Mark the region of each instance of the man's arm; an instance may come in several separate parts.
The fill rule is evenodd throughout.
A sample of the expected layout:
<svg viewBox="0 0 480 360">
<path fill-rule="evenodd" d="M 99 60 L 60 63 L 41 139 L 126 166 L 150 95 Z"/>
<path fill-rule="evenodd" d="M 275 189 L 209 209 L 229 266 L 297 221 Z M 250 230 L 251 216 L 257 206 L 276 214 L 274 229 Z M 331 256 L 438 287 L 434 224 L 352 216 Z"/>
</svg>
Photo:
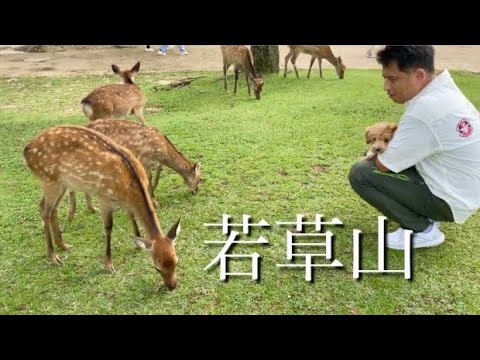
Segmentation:
<svg viewBox="0 0 480 360">
<path fill-rule="evenodd" d="M 395 133 L 386 150 L 382 153 L 377 155 L 373 160 L 378 171 L 398 173 L 417 164 L 424 159 L 438 151 L 442 151 L 438 138 L 430 125 L 417 116 L 411 114 L 402 116 L 399 126 Z"/>
</svg>

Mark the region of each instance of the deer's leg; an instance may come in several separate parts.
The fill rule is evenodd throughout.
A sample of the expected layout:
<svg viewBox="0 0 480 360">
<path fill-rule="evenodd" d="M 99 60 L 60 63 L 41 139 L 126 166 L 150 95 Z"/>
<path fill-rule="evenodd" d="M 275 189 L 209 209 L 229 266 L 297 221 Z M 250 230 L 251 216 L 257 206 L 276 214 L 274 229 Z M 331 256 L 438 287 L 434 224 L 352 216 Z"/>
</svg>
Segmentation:
<svg viewBox="0 0 480 360">
<path fill-rule="evenodd" d="M 139 237 L 141 237 L 141 235 L 137 224 L 133 213 L 129 211 L 128 210 L 128 214 L 127 214 L 133 230 L 134 236 Z"/>
<path fill-rule="evenodd" d="M 162 170 L 162 166 L 161 165 L 157 165 L 159 166 L 156 168 L 155 176 L 151 182 L 151 195 L 154 206 L 158 208 L 160 206 L 158 201 L 155 196 L 155 191 L 158 186 L 160 175 Z"/>
<path fill-rule="evenodd" d="M 310 77 L 311 69 L 316 58 L 317 57 L 313 56 L 311 58 L 309 69 L 307 75 L 307 79 L 311 78 Z"/>
<path fill-rule="evenodd" d="M 95 213 L 96 211 L 96 210 L 93 205 L 92 200 L 92 195 L 85 193 L 86 202 L 86 206 L 88 210 L 92 213 Z"/>
<path fill-rule="evenodd" d="M 294 54 L 291 60 L 293 66 L 296 74 L 296 77 L 299 78 L 299 76 L 296 66 L 296 59 L 298 56 L 298 54 Z"/>
<path fill-rule="evenodd" d="M 76 211 L 76 196 L 74 191 L 70 191 L 70 206 L 68 214 L 68 220 L 70 223 L 73 219 Z"/>
<path fill-rule="evenodd" d="M 291 51 L 286 55 L 285 60 L 284 77 L 288 76 L 287 75 L 287 68 L 288 62 L 292 57 L 294 53 Z"/>
<path fill-rule="evenodd" d="M 137 107 L 133 108 L 133 112 L 137 118 L 139 122 L 143 125 L 145 125 L 143 111 L 143 106 L 141 107 Z"/>
<path fill-rule="evenodd" d="M 153 189 L 152 176 L 151 169 L 148 167 L 146 167 L 145 170 L 148 180 L 148 189 L 151 197 L 153 197 Z"/>
<path fill-rule="evenodd" d="M 153 191 L 155 191 L 158 186 L 160 176 L 162 169 L 162 167 L 163 166 L 159 165 L 156 170 L 155 177 L 153 180 L 152 187 Z"/>
<path fill-rule="evenodd" d="M 58 206 L 65 193 L 66 189 L 65 187 L 64 190 L 60 197 L 58 198 L 56 203 L 52 209 L 50 219 L 51 230 L 52 230 L 55 242 L 59 248 L 60 247 L 63 250 L 68 251 L 71 247 L 70 245 L 66 244 L 63 240 L 60 229 L 58 221 Z"/>
<path fill-rule="evenodd" d="M 234 92 L 233 92 L 236 96 L 237 88 L 237 84 L 238 80 L 239 72 L 237 68 L 235 68 L 234 71 L 235 76 L 234 85 Z"/>
<path fill-rule="evenodd" d="M 247 73 L 246 76 L 246 80 L 248 91 L 248 95 L 251 95 L 251 91 L 250 86 L 249 77 Z"/>
<path fill-rule="evenodd" d="M 40 212 L 44 227 L 44 232 L 47 244 L 47 254 L 50 262 L 55 265 L 63 265 L 63 261 L 56 255 L 53 247 L 51 231 L 52 217 L 52 211 L 58 203 L 65 191 L 63 185 L 59 183 L 42 183 L 42 189 L 44 196 L 40 203 Z"/>
<path fill-rule="evenodd" d="M 323 80 L 322 69 L 322 60 L 323 59 L 319 58 L 319 70 L 320 76 Z"/>
<path fill-rule="evenodd" d="M 104 226 L 105 238 L 105 243 L 106 247 L 105 256 L 104 262 L 106 271 L 112 273 L 116 273 L 112 263 L 111 248 L 111 234 L 113 226 L 113 209 L 104 203 L 100 199 L 100 207 Z"/>
<path fill-rule="evenodd" d="M 228 94 L 229 92 L 228 93 L 227 79 L 227 73 L 228 67 L 225 63 L 223 67 L 224 84 L 224 89 Z"/>
<path fill-rule="evenodd" d="M 76 211 L 76 194 L 74 191 L 70 191 L 70 207 L 68 215 L 68 220 L 70 223 L 73 219 L 75 215 Z M 86 199 L 86 206 L 89 211 L 93 213 L 97 212 L 93 205 L 92 200 L 92 196 L 86 193 L 85 195 Z"/>
<path fill-rule="evenodd" d="M 145 169 L 146 174 L 148 179 L 148 190 L 153 204 L 156 209 L 157 207 L 158 209 L 159 205 L 154 195 L 154 190 L 152 180 L 152 175 L 150 167 L 147 166 Z"/>
<path fill-rule="evenodd" d="M 51 263 L 55 265 L 63 265 L 62 260 L 55 254 L 51 237 L 50 228 L 50 209 L 46 207 L 45 201 L 45 197 L 43 197 L 39 205 L 40 209 L 40 213 L 44 229 L 45 238 L 47 243 L 47 255 Z"/>
</svg>

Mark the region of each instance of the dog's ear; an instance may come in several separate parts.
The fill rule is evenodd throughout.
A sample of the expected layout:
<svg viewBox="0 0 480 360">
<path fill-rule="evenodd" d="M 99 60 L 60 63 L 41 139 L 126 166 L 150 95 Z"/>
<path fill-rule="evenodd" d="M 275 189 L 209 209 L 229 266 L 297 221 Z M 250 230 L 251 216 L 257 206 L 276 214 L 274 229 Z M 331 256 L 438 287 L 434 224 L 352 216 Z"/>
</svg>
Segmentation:
<svg viewBox="0 0 480 360">
<path fill-rule="evenodd" d="M 372 126 L 370 126 L 366 128 L 364 134 L 365 140 L 367 144 L 370 144 L 372 141 L 371 130 Z"/>
<path fill-rule="evenodd" d="M 397 130 L 398 126 L 396 123 L 391 123 L 390 126 L 389 125 L 392 134 Z"/>
</svg>

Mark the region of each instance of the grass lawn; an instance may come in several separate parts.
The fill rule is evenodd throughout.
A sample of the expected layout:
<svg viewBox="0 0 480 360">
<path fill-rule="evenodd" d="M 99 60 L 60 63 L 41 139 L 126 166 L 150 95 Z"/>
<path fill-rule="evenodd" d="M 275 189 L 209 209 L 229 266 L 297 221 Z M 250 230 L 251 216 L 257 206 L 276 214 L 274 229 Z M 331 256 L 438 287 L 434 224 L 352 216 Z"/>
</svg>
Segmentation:
<svg viewBox="0 0 480 360">
<path fill-rule="evenodd" d="M 480 215 L 476 214 L 463 225 L 442 224 L 447 240 L 440 247 L 413 251 L 413 280 L 405 280 L 402 274 L 364 274 L 360 280 L 353 279 L 353 229 L 363 232 L 362 269 L 377 269 L 377 211 L 361 200 L 350 188 L 347 175 L 352 164 L 361 157 L 366 148 L 363 136 L 365 127 L 381 120 L 399 121 L 404 106 L 395 104 L 385 95 L 380 70 L 347 70 L 344 80 L 338 80 L 334 70 L 325 70 L 323 81 L 315 72 L 309 81 L 304 70 L 298 80 L 291 72 L 286 80 L 280 74 L 267 76 L 261 101 L 248 97 L 243 75 L 239 81 L 238 97 L 224 93 L 221 72 L 189 73 L 140 73 L 135 79 L 149 98 L 144 116 L 148 124 L 160 128 L 188 159 L 201 162 L 205 181 L 198 194 L 192 195 L 179 175 L 169 169 L 164 170 L 156 193 L 161 205 L 157 212 L 164 232 L 168 230 L 178 218 L 182 217 L 182 230 L 177 241 L 179 287 L 175 291 L 157 290 L 161 282 L 148 253 L 135 249 L 127 216 L 120 210 L 115 213 L 112 237 L 113 260 L 117 273 L 111 276 L 103 268 L 103 226 L 99 215 L 87 213 L 83 196 L 79 196 L 77 214 L 70 224 L 67 220 L 68 201 L 63 201 L 60 210 L 60 222 L 65 241 L 74 246 L 70 252 L 56 252 L 66 262 L 63 267 L 49 265 L 38 205 L 41 195 L 38 181 L 23 162 L 23 149 L 32 137 L 46 128 L 61 124 L 86 124 L 79 102 L 94 87 L 118 81 L 115 76 L 26 77 L 0 80 L 0 312 L 4 314 L 470 314 L 480 314 Z M 287 230 L 294 231 L 294 226 L 281 225 L 276 222 L 295 222 L 297 214 L 303 214 L 313 223 L 316 214 L 322 214 L 325 222 L 338 217 L 344 225 L 323 227 L 335 233 L 333 259 L 316 258 L 315 263 L 330 264 L 335 258 L 344 265 L 340 268 L 317 268 L 313 273 L 313 282 L 306 282 L 304 268 L 279 268 L 276 264 L 287 264 Z M 255 241 L 262 235 L 269 244 L 237 244 L 228 252 L 235 255 L 259 253 L 259 282 L 252 281 L 249 276 L 230 276 L 226 282 L 220 281 L 220 266 L 203 270 L 220 252 L 223 244 L 207 244 L 208 240 L 227 240 L 220 227 L 206 227 L 203 223 L 222 223 L 222 214 L 230 214 L 232 223 L 242 223 L 243 214 L 250 215 L 253 223 L 265 220 L 270 227 L 254 227 L 248 237 L 238 226 L 239 240 Z M 480 109 L 480 75 L 463 72 L 451 73 L 466 96 Z M 163 79 L 178 79 L 193 76 L 203 76 L 186 87 L 162 91 Z M 229 259 L 229 272 L 252 272 L 250 258 Z M 403 268 L 403 252 L 387 251 L 389 269 Z M 296 248 L 295 253 L 318 253 L 318 247 Z M 312 233 L 316 230 L 311 225 L 305 232 Z M 321 238 L 315 237 L 308 241 L 322 242 Z M 229 85 L 233 91 L 233 80 L 230 76 Z"/>
</svg>

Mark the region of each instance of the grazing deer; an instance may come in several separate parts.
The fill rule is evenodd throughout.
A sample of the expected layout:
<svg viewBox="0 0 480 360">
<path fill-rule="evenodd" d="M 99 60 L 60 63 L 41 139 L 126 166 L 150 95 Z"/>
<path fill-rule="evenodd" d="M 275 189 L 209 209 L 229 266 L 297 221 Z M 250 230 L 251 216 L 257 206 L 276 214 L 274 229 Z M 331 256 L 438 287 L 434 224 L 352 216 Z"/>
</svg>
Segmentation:
<svg viewBox="0 0 480 360">
<path fill-rule="evenodd" d="M 113 225 L 113 212 L 116 205 L 127 210 L 130 218 L 134 222 L 134 217 L 140 220 L 147 235 L 147 239 L 135 238 L 137 246 L 151 251 L 154 266 L 162 275 L 164 284 L 170 289 L 174 289 L 177 283 L 176 276 L 176 266 L 178 262 L 174 246 L 180 227 L 180 219 L 165 236 L 161 228 L 148 191 L 148 181 L 143 166 L 128 149 L 118 145 L 103 135 L 87 128 L 75 126 L 57 126 L 46 130 L 35 137 L 24 149 L 24 157 L 28 166 L 40 180 L 43 196 L 40 205 L 40 211 L 43 222 L 49 261 L 55 265 L 62 265 L 63 261 L 55 254 L 52 242 L 52 235 L 57 245 L 65 251 L 70 247 L 63 241 L 57 217 L 58 205 L 67 188 L 76 191 L 92 194 L 98 197 L 104 225 L 106 246 L 105 265 L 107 271 L 114 273 L 111 255 L 111 233 Z"/>
<path fill-rule="evenodd" d="M 201 180 L 200 163 L 192 163 L 180 152 L 175 147 L 161 131 L 155 127 L 145 126 L 125 120 L 106 119 L 106 120 L 101 119 L 89 123 L 86 126 L 91 129 L 105 135 L 119 145 L 123 146 L 131 151 L 134 156 L 140 161 L 146 172 L 149 182 L 149 192 L 154 204 L 158 206 L 153 193 L 158 185 L 158 180 L 162 166 L 166 166 L 172 169 L 181 175 L 187 185 L 194 194 L 198 191 Z M 69 220 L 73 219 L 76 207 L 75 192 L 70 192 L 70 203 Z M 157 168 L 156 177 L 152 183 L 151 167 Z M 91 196 L 87 194 L 87 207 L 92 210 Z M 139 235 L 138 231 L 134 229 L 137 237 Z"/>
<path fill-rule="evenodd" d="M 249 79 L 253 84 L 255 96 L 258 101 L 265 81 L 259 76 L 257 74 L 253 65 L 253 58 L 249 49 L 242 45 L 222 45 L 221 48 L 223 59 L 224 88 L 228 94 L 227 82 L 227 78 L 226 76 L 228 68 L 232 65 L 234 65 L 235 82 L 234 83 L 234 94 L 236 94 L 239 70 L 245 73 L 248 90 L 248 94 L 251 95 Z"/>
<path fill-rule="evenodd" d="M 142 91 L 134 82 L 134 75 L 139 72 L 140 66 L 140 61 L 132 69 L 121 72 L 117 65 L 112 65 L 112 69 L 114 73 L 119 75 L 123 80 L 125 84 L 113 84 L 100 87 L 94 90 L 84 98 L 81 102 L 83 112 L 91 121 L 102 118 L 115 118 L 126 117 L 133 113 L 142 124 L 144 124 L 143 110 L 146 102 L 146 98 Z"/>
<path fill-rule="evenodd" d="M 344 79 L 345 66 L 342 62 L 341 57 L 335 57 L 332 52 L 330 45 L 289 45 L 290 50 L 285 59 L 285 64 L 284 77 L 288 76 L 287 75 L 287 66 L 290 59 L 295 71 L 297 78 L 299 78 L 298 72 L 295 63 L 297 58 L 300 53 L 310 54 L 312 56 L 307 76 L 309 79 L 312 66 L 316 59 L 318 59 L 320 75 L 321 78 L 323 78 L 322 71 L 322 59 L 324 58 L 332 64 L 335 68 L 339 79 Z"/>
</svg>

